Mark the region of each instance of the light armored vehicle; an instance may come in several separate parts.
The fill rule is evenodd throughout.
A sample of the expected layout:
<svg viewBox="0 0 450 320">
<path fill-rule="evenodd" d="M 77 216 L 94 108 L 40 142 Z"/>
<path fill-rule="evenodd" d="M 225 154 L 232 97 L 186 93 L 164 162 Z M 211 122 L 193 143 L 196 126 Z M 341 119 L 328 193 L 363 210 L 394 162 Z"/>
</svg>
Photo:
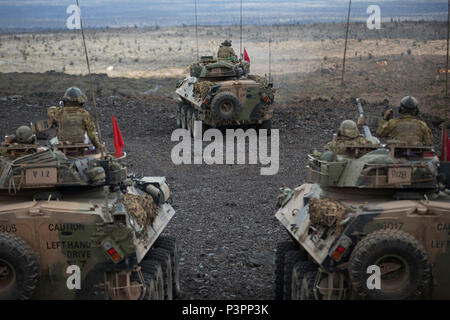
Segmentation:
<svg viewBox="0 0 450 320">
<path fill-rule="evenodd" d="M 234 63 L 226 60 L 215 60 L 212 56 L 201 57 L 200 62 L 191 65 L 189 77 L 178 81 L 176 91 L 179 101 L 177 109 L 177 126 L 193 132 L 195 120 L 202 121 L 202 125 L 215 127 L 237 125 L 257 125 L 262 128 L 271 129 L 271 123 L 275 90 L 270 80 L 259 76 L 249 74 L 249 63 L 245 62 Z"/>
<path fill-rule="evenodd" d="M 92 145 L 72 145 L 44 147 L 32 143 L 25 145 L 4 143 L 0 147 L 0 299 L 172 299 L 179 291 L 178 256 L 175 238 L 160 235 L 175 213 L 171 205 L 170 191 L 164 177 L 139 177 L 127 173 L 125 154 L 120 159 L 110 155 L 102 156 L 92 151 Z"/>
<path fill-rule="evenodd" d="M 450 279 L 447 270 L 450 265 L 450 198 L 445 191 L 448 184 L 448 163 L 440 163 L 431 148 L 391 141 L 384 146 L 369 145 L 348 147 L 347 154 L 338 155 L 328 152 L 308 157 L 309 182 L 294 189 L 283 188 L 279 198 L 279 209 L 275 216 L 286 230 L 292 240 L 278 244 L 276 262 L 276 299 L 414 299 L 418 298 L 433 299 L 450 299 Z"/>
</svg>

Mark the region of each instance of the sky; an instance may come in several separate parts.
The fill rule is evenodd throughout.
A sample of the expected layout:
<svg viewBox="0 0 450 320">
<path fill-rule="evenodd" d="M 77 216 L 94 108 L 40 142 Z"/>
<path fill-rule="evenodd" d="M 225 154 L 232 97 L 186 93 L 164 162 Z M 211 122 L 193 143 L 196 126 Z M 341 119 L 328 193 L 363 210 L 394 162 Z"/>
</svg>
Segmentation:
<svg viewBox="0 0 450 320">
<path fill-rule="evenodd" d="M 168 26 L 191 25 L 195 22 L 194 13 L 194 0 L 79 0 L 86 27 L 159 26 Z M 349 0 L 243 0 L 244 24 L 274 24 L 324 22 L 341 21 L 345 20 Z M 68 6 L 77 2 L 72 0 L 0 0 L 0 29 L 22 29 L 45 28 L 64 29 L 69 15 L 66 11 Z M 353 0 L 352 20 L 361 20 L 367 18 L 367 7 L 373 4 L 380 5 L 383 19 L 406 19 L 445 20 L 447 16 L 447 0 Z M 199 25 L 226 25 L 239 23 L 240 0 L 197 0 L 198 16 Z"/>
</svg>

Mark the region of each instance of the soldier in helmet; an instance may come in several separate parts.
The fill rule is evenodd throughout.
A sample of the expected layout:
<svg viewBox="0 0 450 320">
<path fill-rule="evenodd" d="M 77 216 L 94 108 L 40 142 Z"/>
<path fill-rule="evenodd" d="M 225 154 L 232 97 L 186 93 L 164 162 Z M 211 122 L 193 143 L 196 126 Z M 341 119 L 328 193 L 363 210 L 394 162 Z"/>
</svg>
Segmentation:
<svg viewBox="0 0 450 320">
<path fill-rule="evenodd" d="M 217 55 L 219 60 L 229 60 L 235 62 L 237 62 L 238 58 L 233 48 L 232 47 L 231 40 L 225 40 L 221 45 L 218 50 L 218 54 Z"/>
<path fill-rule="evenodd" d="M 355 122 L 351 120 L 346 120 L 341 123 L 337 135 L 334 136 L 333 140 L 328 143 L 324 146 L 324 150 L 331 151 L 336 154 L 345 154 L 348 147 L 370 145 L 374 143 L 368 140 L 361 135 Z"/>
<path fill-rule="evenodd" d="M 69 87 L 66 91 L 63 97 L 63 108 L 53 107 L 48 108 L 48 114 L 50 118 L 49 123 L 49 129 L 57 126 L 57 136 L 60 143 L 72 144 L 85 143 L 85 132 L 94 146 L 98 149 L 103 149 L 104 147 L 100 142 L 92 119 L 88 111 L 82 108 L 88 99 L 78 87 Z"/>
<path fill-rule="evenodd" d="M 400 117 L 395 119 L 391 119 L 392 115 L 392 111 L 388 110 L 384 115 L 382 119 L 379 120 L 378 127 L 376 132 L 379 137 L 390 137 L 393 139 L 415 145 L 420 144 L 426 146 L 433 146 L 433 137 L 430 129 L 426 123 L 416 118 L 419 113 L 418 102 L 413 96 L 406 96 L 401 101 L 399 109 Z"/>
<path fill-rule="evenodd" d="M 15 135 L 10 135 L 6 137 L 5 142 L 5 143 L 10 144 L 14 143 L 23 144 L 34 144 L 36 141 L 36 137 L 31 128 L 27 126 L 20 126 L 16 131 Z"/>
</svg>

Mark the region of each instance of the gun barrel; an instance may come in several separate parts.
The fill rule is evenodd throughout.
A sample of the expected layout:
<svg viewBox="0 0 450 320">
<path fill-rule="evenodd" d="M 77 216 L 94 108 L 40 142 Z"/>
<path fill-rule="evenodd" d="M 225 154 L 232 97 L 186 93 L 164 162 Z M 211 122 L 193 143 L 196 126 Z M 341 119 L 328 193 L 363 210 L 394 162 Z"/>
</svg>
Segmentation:
<svg viewBox="0 0 450 320">
<path fill-rule="evenodd" d="M 359 98 L 356 99 L 359 114 L 361 118 L 364 117 L 364 111 Z M 364 125 L 363 128 L 365 138 L 371 138 L 372 136 L 370 129 L 367 125 Z"/>
</svg>

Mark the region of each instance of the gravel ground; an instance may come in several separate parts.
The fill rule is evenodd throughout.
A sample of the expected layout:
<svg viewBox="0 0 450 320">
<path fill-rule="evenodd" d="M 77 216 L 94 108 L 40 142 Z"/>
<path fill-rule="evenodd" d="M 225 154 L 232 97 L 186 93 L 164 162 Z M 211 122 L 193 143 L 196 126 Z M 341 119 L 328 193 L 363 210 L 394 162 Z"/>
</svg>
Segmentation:
<svg viewBox="0 0 450 320">
<path fill-rule="evenodd" d="M 109 149 L 113 150 L 113 142 L 111 115 L 115 115 L 122 132 L 128 157 L 129 170 L 143 174 L 166 177 L 172 192 L 176 215 L 164 232 L 178 237 L 181 254 L 182 299 L 273 299 L 274 285 L 274 266 L 276 243 L 289 238 L 274 217 L 278 189 L 283 186 L 295 187 L 303 183 L 306 177 L 306 155 L 315 146 L 320 147 L 329 140 L 341 121 L 347 118 L 355 119 L 357 114 L 354 99 L 341 102 L 322 100 L 299 100 L 290 105 L 278 105 L 274 117 L 274 128 L 280 129 L 280 168 L 278 174 L 273 176 L 261 176 L 259 165 L 174 165 L 170 157 L 171 149 L 177 144 L 169 139 L 175 127 L 175 102 L 172 98 L 146 97 L 113 100 L 100 97 L 98 103 L 100 112 L 102 135 Z M 0 132 L 4 134 L 13 133 L 16 128 L 33 120 L 46 119 L 46 108 L 58 102 L 59 96 L 52 94 L 36 94 L 14 98 L 0 99 Z M 383 106 L 371 105 L 366 108 L 378 114 Z"/>
</svg>

